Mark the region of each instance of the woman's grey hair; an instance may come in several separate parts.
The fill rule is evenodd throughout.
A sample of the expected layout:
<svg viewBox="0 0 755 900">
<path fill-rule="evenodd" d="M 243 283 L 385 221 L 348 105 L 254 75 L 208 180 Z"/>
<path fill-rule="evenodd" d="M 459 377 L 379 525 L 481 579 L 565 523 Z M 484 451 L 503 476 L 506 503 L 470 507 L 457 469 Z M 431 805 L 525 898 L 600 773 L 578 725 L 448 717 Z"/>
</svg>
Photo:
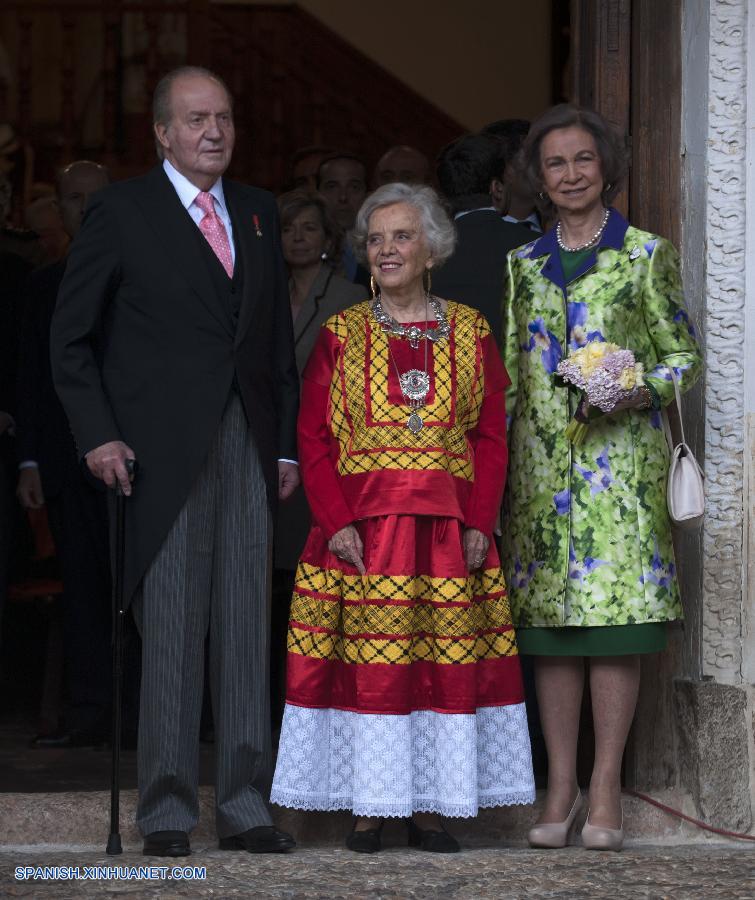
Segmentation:
<svg viewBox="0 0 755 900">
<path fill-rule="evenodd" d="M 397 203 L 407 203 L 419 212 L 423 233 L 435 265 L 440 265 L 452 255 L 456 244 L 456 233 L 455 228 L 438 195 L 432 188 L 422 185 L 411 185 L 397 182 L 381 186 L 366 198 L 358 212 L 354 229 L 350 239 L 356 256 L 361 263 L 367 263 L 367 242 L 369 221 L 375 211 Z"/>
</svg>

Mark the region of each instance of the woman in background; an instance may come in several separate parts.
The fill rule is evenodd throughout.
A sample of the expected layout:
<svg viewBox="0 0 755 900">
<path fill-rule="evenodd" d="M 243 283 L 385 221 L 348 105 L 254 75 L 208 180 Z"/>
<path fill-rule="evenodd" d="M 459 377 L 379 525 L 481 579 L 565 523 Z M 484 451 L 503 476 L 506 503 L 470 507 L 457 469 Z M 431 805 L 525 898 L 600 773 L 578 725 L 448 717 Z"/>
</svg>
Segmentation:
<svg viewBox="0 0 755 900">
<path fill-rule="evenodd" d="M 293 321 L 296 361 L 300 377 L 312 350 L 320 327 L 328 318 L 365 298 L 365 289 L 349 282 L 335 272 L 340 256 L 341 232 L 333 220 L 321 195 L 311 191 L 299 189 L 281 195 L 278 199 L 282 233 L 282 250 L 289 274 L 289 291 Z M 309 530 L 310 516 L 305 494 L 300 485 L 288 501 L 279 505 L 274 544 L 274 604 L 272 614 L 272 638 L 271 683 L 273 707 L 278 722 L 282 715 L 284 684 L 285 637 L 295 569 Z"/>
</svg>

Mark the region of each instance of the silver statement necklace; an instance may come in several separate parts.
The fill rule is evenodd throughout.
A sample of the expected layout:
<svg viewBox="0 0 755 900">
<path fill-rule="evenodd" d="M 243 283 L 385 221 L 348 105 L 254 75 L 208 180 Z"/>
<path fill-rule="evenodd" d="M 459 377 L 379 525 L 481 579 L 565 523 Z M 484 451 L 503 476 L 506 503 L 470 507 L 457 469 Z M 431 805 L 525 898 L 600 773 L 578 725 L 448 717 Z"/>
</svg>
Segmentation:
<svg viewBox="0 0 755 900">
<path fill-rule="evenodd" d="M 426 327 L 424 331 L 415 325 L 407 326 L 398 322 L 383 309 L 379 294 L 372 299 L 370 305 L 373 316 L 381 326 L 383 331 L 394 337 L 407 338 L 412 348 L 417 350 L 420 340 L 427 339 L 437 342 L 449 337 L 451 330 L 450 325 L 437 298 L 426 293 Z M 427 307 L 428 301 L 437 323 L 434 328 L 427 327 Z"/>
<path fill-rule="evenodd" d="M 399 385 L 404 399 L 411 411 L 405 426 L 416 436 L 425 426 L 419 411 L 425 406 L 430 386 L 430 380 L 428 368 L 428 346 L 430 341 L 436 342 L 450 335 L 450 325 L 441 308 L 438 300 L 426 294 L 425 303 L 425 329 L 423 330 L 414 325 L 408 327 L 396 321 L 383 310 L 379 297 L 375 297 L 371 304 L 373 314 L 388 337 L 388 351 L 399 381 Z M 424 366 L 422 370 L 414 368 L 402 374 L 399 370 L 390 345 L 390 336 L 406 337 L 413 349 L 418 349 L 420 339 L 425 339 L 424 352 Z M 428 303 L 432 306 L 436 321 L 436 328 L 429 328 Z"/>
<path fill-rule="evenodd" d="M 608 221 L 610 214 L 610 210 L 606 209 L 600 226 L 593 236 L 586 242 L 574 247 L 570 247 L 565 244 L 562 234 L 562 224 L 560 220 L 557 224 L 556 231 L 557 242 L 560 249 L 565 252 L 570 253 L 575 253 L 587 249 L 592 246 L 600 239 Z"/>
</svg>

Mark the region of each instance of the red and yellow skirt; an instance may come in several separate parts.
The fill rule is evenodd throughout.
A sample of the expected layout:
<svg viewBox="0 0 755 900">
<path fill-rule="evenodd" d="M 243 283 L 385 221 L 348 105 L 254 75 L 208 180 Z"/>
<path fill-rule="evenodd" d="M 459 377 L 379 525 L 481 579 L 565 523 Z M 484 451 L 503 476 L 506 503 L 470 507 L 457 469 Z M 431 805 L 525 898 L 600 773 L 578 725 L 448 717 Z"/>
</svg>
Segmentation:
<svg viewBox="0 0 755 900">
<path fill-rule="evenodd" d="M 305 809 L 351 809 L 355 815 L 406 816 L 417 810 L 452 816 L 474 816 L 480 807 L 533 802 L 534 786 L 519 662 L 503 576 L 493 544 L 481 569 L 469 574 L 463 558 L 462 525 L 457 519 L 390 515 L 356 523 L 364 548 L 365 576 L 330 553 L 320 528 L 311 529 L 297 572 L 288 635 L 287 699 L 271 800 L 277 804 Z"/>
</svg>

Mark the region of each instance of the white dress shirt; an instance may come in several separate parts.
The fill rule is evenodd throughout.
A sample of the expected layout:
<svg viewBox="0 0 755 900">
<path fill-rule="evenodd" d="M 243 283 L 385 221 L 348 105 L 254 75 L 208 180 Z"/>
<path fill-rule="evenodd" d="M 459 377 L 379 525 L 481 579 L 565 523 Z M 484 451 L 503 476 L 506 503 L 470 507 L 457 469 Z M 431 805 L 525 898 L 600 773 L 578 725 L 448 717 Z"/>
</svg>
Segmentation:
<svg viewBox="0 0 755 900">
<path fill-rule="evenodd" d="M 528 227 L 534 232 L 542 234 L 542 228 L 537 213 L 535 211 L 521 221 L 510 215 L 504 215 L 502 218 L 506 221 L 515 224 L 523 225 L 524 227 Z"/>
<path fill-rule="evenodd" d="M 166 158 L 163 162 L 164 171 L 175 189 L 182 204 L 198 227 L 205 215 L 204 211 L 194 202 L 201 190 L 182 174 L 176 170 Z M 232 225 L 225 201 L 221 178 L 208 190 L 215 200 L 215 210 L 225 227 L 229 241 L 232 259 L 235 265 L 235 248 Z"/>
</svg>

